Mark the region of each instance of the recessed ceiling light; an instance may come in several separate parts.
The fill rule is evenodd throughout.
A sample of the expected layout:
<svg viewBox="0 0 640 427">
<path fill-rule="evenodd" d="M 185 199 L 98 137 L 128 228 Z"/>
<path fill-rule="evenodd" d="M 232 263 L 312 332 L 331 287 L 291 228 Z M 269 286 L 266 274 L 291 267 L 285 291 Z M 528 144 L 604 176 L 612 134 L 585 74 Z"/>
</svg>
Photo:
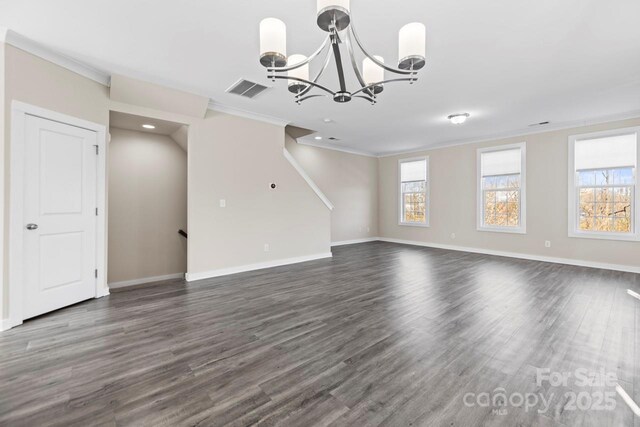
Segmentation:
<svg viewBox="0 0 640 427">
<path fill-rule="evenodd" d="M 317 140 L 322 140 L 322 136 L 315 136 L 314 139 Z"/>
<path fill-rule="evenodd" d="M 464 113 L 460 114 L 453 114 L 448 116 L 447 118 L 454 124 L 461 124 L 465 122 L 466 120 L 470 115 L 469 113 Z"/>
<path fill-rule="evenodd" d="M 149 124 L 143 124 L 142 127 L 146 129 L 155 129 L 156 127 L 155 125 Z"/>
<path fill-rule="evenodd" d="M 325 118 L 324 120 L 323 118 L 324 123 L 331 123 L 332 121 L 333 120 L 329 118 Z"/>
</svg>

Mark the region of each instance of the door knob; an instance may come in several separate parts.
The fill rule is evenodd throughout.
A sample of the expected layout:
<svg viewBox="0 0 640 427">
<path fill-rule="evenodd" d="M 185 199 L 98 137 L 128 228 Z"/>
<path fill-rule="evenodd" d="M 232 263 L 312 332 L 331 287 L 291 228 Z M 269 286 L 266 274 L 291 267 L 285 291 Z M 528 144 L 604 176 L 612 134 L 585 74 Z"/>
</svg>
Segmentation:
<svg viewBox="0 0 640 427">
<path fill-rule="evenodd" d="M 31 224 L 27 224 L 27 227 L 26 225 L 27 230 L 34 230 L 38 229 L 38 225 L 37 224 L 29 223 Z"/>
</svg>

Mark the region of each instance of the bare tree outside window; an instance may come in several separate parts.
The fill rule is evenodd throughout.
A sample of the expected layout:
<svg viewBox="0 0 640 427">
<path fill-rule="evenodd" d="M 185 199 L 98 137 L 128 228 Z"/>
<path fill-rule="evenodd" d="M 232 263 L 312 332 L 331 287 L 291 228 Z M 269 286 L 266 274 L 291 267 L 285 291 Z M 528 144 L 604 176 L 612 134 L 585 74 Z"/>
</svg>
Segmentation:
<svg viewBox="0 0 640 427">
<path fill-rule="evenodd" d="M 524 211 L 525 201 L 526 143 L 522 143 L 503 146 L 482 148 L 478 150 L 478 172 L 479 176 L 478 187 L 478 225 L 481 230 L 523 233 L 526 229 Z"/>
<path fill-rule="evenodd" d="M 404 159 L 399 162 L 400 176 L 400 224 L 413 225 L 428 225 L 428 193 L 427 178 L 428 162 L 427 158 L 419 158 L 417 159 Z"/>
<path fill-rule="evenodd" d="M 601 169 L 578 171 L 579 229 L 583 231 L 592 231 L 630 233 L 632 229 L 632 211 L 634 187 L 633 168 L 616 168 L 614 169 Z"/>
<path fill-rule="evenodd" d="M 569 183 L 569 237 L 597 238 L 627 240 L 637 240 L 640 236 L 635 222 L 639 219 L 636 202 L 639 196 L 637 182 L 638 148 L 638 135 L 640 131 L 640 127 L 636 128 L 615 129 L 569 137 L 570 172 Z"/>
</svg>

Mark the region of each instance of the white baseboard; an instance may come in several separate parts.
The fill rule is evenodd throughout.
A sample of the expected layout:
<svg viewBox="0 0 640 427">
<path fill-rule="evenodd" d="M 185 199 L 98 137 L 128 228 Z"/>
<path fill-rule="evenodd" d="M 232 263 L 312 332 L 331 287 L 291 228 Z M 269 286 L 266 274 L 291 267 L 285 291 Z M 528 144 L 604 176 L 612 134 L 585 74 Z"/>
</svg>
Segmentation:
<svg viewBox="0 0 640 427">
<path fill-rule="evenodd" d="M 355 244 L 356 244 L 369 242 L 381 240 L 380 239 L 379 237 L 367 237 L 369 238 L 364 238 L 348 240 L 333 242 L 331 244 L 332 248 L 334 246 L 339 246 Z"/>
<path fill-rule="evenodd" d="M 223 276 L 245 272 L 281 266 L 333 257 L 331 252 L 317 254 L 283 259 L 233 267 L 225 268 L 203 272 L 193 273 L 186 273 L 186 279 L 188 282 L 205 279 Z"/>
<path fill-rule="evenodd" d="M 10 318 L 6 318 L 8 319 L 2 319 L 2 321 L 0 324 L 0 331 L 5 331 L 17 326 L 18 326 L 23 323 L 21 321 L 17 322 Z"/>
<path fill-rule="evenodd" d="M 379 241 L 441 249 L 466 252 L 488 255 L 498 256 L 545 262 L 569 265 L 610 270 L 634 273 L 640 273 L 640 267 L 624 265 L 595 262 L 564 258 L 551 257 L 503 251 L 499 251 L 479 248 L 467 247 L 424 242 L 381 237 Z"/>
<path fill-rule="evenodd" d="M 109 283 L 108 286 L 110 289 L 114 289 L 148 283 L 167 280 L 174 279 L 180 279 L 185 277 L 185 273 L 177 273 L 173 274 L 160 276 L 147 277 L 143 278 L 117 282 Z"/>
</svg>

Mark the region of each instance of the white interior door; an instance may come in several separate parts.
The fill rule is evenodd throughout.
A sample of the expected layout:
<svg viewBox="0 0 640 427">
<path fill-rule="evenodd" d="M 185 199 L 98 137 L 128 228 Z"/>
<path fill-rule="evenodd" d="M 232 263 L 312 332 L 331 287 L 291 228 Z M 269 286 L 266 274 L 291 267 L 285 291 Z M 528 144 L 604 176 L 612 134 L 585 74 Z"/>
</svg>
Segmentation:
<svg viewBox="0 0 640 427">
<path fill-rule="evenodd" d="M 24 293 L 23 298 L 23 318 L 27 319 L 96 296 L 96 272 L 97 158 L 97 132 L 33 116 L 27 115 L 25 131 L 23 262 Z"/>
</svg>

